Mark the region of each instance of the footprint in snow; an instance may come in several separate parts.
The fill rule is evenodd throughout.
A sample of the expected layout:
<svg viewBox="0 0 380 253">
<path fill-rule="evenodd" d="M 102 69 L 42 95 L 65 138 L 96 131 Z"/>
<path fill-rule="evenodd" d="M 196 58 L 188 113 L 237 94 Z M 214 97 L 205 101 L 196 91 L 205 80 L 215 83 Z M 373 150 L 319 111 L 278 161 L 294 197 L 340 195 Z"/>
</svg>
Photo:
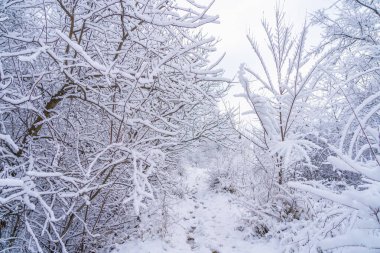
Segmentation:
<svg viewBox="0 0 380 253">
<path fill-rule="evenodd" d="M 196 226 L 191 226 L 189 232 L 189 233 L 193 233 L 196 229 Z"/>
<path fill-rule="evenodd" d="M 187 242 L 190 246 L 192 250 L 196 248 L 195 239 L 193 237 L 189 236 L 187 238 Z"/>
</svg>

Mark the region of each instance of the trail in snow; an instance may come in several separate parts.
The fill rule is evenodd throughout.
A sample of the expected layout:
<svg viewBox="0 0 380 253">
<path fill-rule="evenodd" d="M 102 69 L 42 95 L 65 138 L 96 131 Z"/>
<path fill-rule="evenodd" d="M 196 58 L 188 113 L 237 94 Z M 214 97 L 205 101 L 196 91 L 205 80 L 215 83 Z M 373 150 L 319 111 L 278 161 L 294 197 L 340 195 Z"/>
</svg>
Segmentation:
<svg viewBox="0 0 380 253">
<path fill-rule="evenodd" d="M 177 212 L 177 223 L 170 227 L 170 236 L 163 240 L 131 241 L 118 248 L 115 252 L 124 253 L 202 253 L 275 253 L 279 252 L 274 245 L 266 243 L 255 243 L 244 239 L 244 233 L 238 229 L 239 220 L 241 219 L 241 211 L 238 205 L 232 201 L 232 197 L 228 194 L 224 193 L 215 193 L 210 190 L 208 184 L 208 174 L 206 169 L 196 168 L 188 168 L 186 183 L 191 192 L 174 208 Z"/>
</svg>

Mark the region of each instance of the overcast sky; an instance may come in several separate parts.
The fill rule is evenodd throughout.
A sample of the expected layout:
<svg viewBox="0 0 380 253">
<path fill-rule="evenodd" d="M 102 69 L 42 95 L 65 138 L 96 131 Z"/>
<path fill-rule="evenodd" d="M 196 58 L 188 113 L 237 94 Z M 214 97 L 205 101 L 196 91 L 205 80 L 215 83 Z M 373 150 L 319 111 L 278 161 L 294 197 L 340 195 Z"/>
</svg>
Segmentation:
<svg viewBox="0 0 380 253">
<path fill-rule="evenodd" d="M 295 30 L 300 29 L 308 15 L 319 9 L 330 7 L 336 0 L 243 0 L 216 0 L 210 12 L 210 14 L 219 15 L 220 24 L 214 24 L 206 26 L 206 31 L 211 35 L 221 40 L 217 47 L 218 49 L 218 55 L 227 54 L 222 62 L 220 66 L 226 70 L 226 77 L 232 78 L 236 73 L 241 63 L 247 63 L 250 67 L 254 67 L 255 63 L 252 50 L 246 37 L 247 33 L 251 34 L 259 41 L 263 36 L 263 32 L 261 26 L 261 21 L 263 17 L 269 21 L 273 20 L 276 3 L 283 5 L 286 15 L 286 20 L 290 23 L 294 24 Z M 241 104 L 237 98 L 233 98 L 233 93 L 239 93 L 237 87 L 237 83 L 230 93 L 226 100 L 234 105 Z M 314 29 L 309 35 L 309 43 L 316 45 L 318 42 L 320 30 Z M 242 105 L 243 109 L 247 107 Z"/>
</svg>

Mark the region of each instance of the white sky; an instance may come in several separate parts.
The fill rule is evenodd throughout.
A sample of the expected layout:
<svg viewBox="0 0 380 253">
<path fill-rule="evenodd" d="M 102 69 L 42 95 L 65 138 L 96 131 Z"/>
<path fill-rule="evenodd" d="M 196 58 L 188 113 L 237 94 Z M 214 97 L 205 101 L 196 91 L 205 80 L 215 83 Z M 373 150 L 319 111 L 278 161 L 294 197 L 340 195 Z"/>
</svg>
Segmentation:
<svg viewBox="0 0 380 253">
<path fill-rule="evenodd" d="M 220 24 L 214 24 L 206 26 L 206 31 L 211 35 L 221 40 L 217 45 L 218 50 L 217 55 L 221 56 L 224 52 L 227 54 L 220 65 L 220 67 L 226 70 L 226 77 L 231 78 L 236 74 L 241 63 L 247 63 L 250 67 L 254 67 L 255 63 L 252 50 L 246 37 L 248 33 L 252 34 L 259 42 L 263 36 L 263 32 L 261 26 L 261 21 L 264 16 L 270 22 L 274 18 L 274 8 L 278 2 L 284 6 L 287 21 L 293 24 L 296 32 L 302 26 L 308 14 L 320 9 L 330 7 L 336 0 L 216 0 L 209 14 L 218 15 Z M 235 84 L 226 100 L 230 103 L 235 106 L 243 103 L 240 98 L 234 98 L 232 94 L 239 93 L 239 84 Z M 319 39 L 319 29 L 309 32 L 309 43 L 316 45 Z M 242 104 L 242 110 L 247 107 Z M 218 58 L 215 54 L 214 59 Z"/>
</svg>

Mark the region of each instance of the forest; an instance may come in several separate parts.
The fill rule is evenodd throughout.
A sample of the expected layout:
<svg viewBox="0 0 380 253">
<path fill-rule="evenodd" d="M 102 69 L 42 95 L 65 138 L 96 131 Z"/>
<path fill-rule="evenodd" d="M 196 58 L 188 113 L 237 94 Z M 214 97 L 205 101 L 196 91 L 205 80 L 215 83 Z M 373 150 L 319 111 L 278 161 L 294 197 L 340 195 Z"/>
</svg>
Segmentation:
<svg viewBox="0 0 380 253">
<path fill-rule="evenodd" d="M 220 66 L 228 52 L 218 50 L 219 40 L 204 27 L 220 24 L 220 16 L 212 14 L 215 1 L 195 0 L 0 0 L 0 253 L 69 253 L 73 252 L 138 253 L 380 253 L 380 0 L 335 0 L 329 7 L 310 13 L 300 29 L 290 23 L 283 7 L 287 2 L 279 2 L 261 20 L 259 37 L 255 28 L 237 40 L 246 41 L 251 47 L 246 53 L 256 64 L 242 62 L 232 78 Z M 228 102 L 228 94 L 237 87 L 241 92 L 234 96 L 247 104 L 243 109 Z M 309 31 L 315 27 L 321 30 L 317 45 L 311 45 Z"/>
</svg>

